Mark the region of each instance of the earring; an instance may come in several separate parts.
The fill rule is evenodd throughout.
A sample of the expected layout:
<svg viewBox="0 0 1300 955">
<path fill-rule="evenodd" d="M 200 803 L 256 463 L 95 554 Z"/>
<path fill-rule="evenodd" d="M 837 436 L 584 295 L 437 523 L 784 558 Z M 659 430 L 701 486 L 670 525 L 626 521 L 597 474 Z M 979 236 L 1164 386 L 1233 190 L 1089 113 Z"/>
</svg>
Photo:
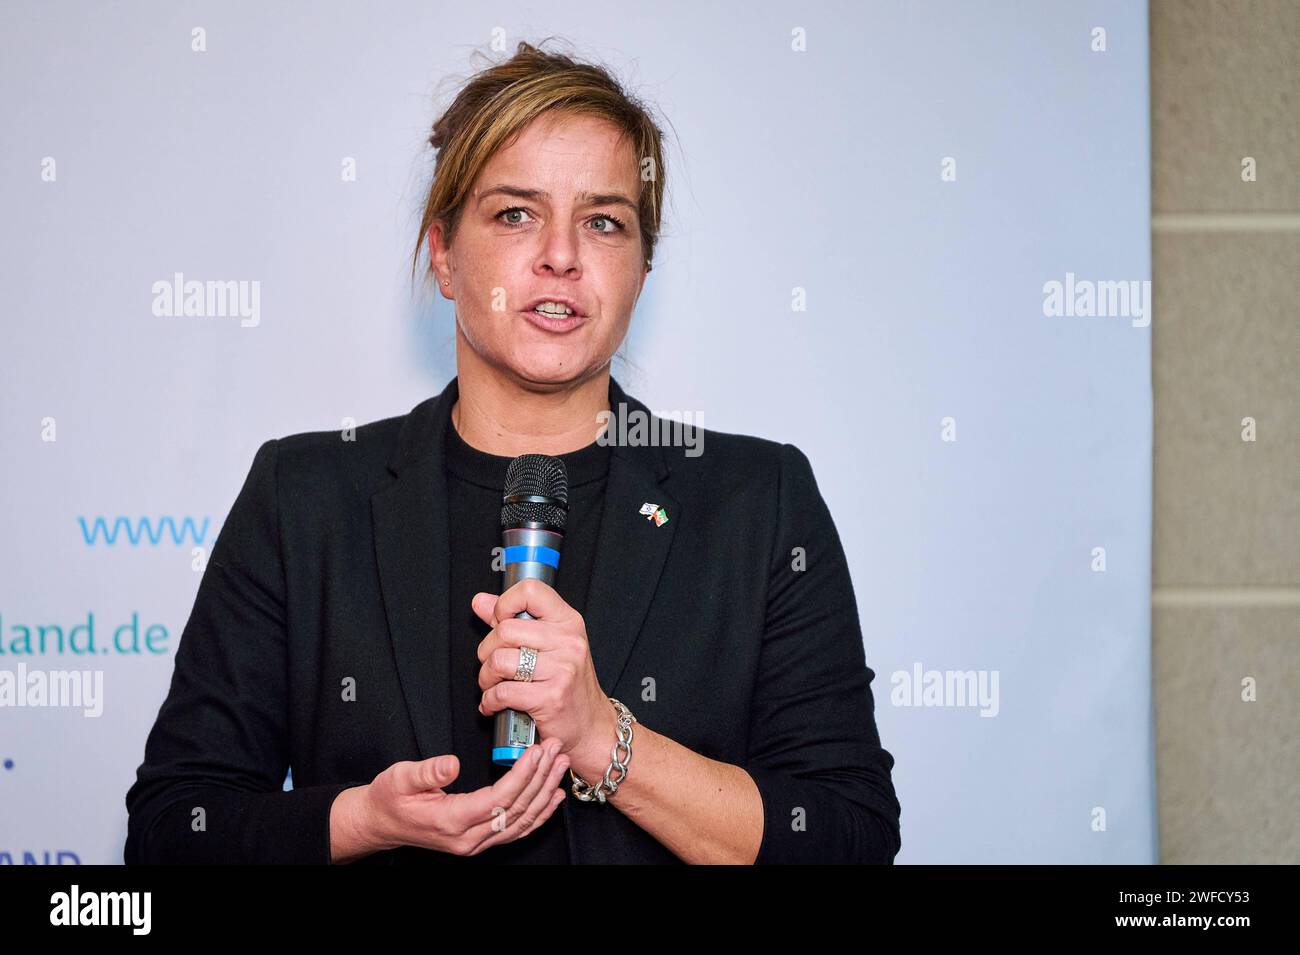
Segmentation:
<svg viewBox="0 0 1300 955">
<path fill-rule="evenodd" d="M 441 283 L 445 286 L 449 284 L 449 280 L 444 279 Z"/>
</svg>

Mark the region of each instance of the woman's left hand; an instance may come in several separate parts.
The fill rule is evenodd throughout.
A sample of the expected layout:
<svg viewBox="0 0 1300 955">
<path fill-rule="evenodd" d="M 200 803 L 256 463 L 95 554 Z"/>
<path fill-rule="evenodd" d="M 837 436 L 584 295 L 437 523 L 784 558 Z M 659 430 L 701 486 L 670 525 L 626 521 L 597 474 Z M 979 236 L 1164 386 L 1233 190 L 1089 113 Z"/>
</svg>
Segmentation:
<svg viewBox="0 0 1300 955">
<path fill-rule="evenodd" d="M 471 601 L 475 614 L 493 628 L 479 644 L 477 655 L 481 663 L 479 686 L 484 691 L 479 710 L 487 716 L 506 708 L 529 713 L 537 725 L 539 739 L 556 735 L 563 740 L 573 770 L 592 784 L 605 774 L 618 733 L 617 713 L 600 684 L 595 671 L 584 620 L 553 588 L 536 579 L 523 579 L 508 588 L 503 594 L 477 593 Z M 532 681 L 526 682 L 514 680 L 523 645 L 538 652 Z M 515 617 L 523 610 L 536 619 Z"/>
</svg>

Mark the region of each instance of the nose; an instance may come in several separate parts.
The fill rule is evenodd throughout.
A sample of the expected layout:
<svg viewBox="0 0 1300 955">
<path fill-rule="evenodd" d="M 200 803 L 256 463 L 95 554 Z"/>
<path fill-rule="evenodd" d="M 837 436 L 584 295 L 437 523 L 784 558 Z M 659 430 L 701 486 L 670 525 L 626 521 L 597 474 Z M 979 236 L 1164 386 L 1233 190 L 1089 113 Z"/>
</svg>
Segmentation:
<svg viewBox="0 0 1300 955">
<path fill-rule="evenodd" d="M 568 278 L 576 278 L 581 276 L 581 265 L 579 257 L 579 245 L 576 231 L 566 226 L 552 226 L 548 222 L 539 233 L 541 243 L 533 271 L 540 274 L 551 273 Z"/>
</svg>

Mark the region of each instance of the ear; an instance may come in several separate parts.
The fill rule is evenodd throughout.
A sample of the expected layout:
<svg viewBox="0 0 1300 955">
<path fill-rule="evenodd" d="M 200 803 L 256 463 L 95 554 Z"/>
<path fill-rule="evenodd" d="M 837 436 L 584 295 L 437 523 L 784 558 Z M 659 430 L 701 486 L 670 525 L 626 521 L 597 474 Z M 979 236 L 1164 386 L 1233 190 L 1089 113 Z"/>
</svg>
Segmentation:
<svg viewBox="0 0 1300 955">
<path fill-rule="evenodd" d="M 441 223 L 436 221 L 429 228 L 427 239 L 429 247 L 429 261 L 434 273 L 438 288 L 445 298 L 453 301 L 455 297 L 451 284 L 443 284 L 444 279 L 451 280 L 451 261 L 450 250 L 445 241 L 445 234 Z"/>
</svg>

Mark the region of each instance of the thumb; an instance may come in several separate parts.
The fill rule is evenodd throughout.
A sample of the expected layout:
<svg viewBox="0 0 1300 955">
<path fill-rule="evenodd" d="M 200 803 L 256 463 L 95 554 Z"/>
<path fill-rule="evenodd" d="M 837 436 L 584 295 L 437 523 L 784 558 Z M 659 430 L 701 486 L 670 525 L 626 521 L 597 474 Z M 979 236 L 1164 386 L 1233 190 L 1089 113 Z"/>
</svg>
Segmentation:
<svg viewBox="0 0 1300 955">
<path fill-rule="evenodd" d="M 495 606 L 499 595 L 492 594 L 487 592 L 478 592 L 471 600 L 471 607 L 477 616 L 485 623 L 492 624 Z"/>
<path fill-rule="evenodd" d="M 431 789 L 443 787 L 456 779 L 459 774 L 459 759 L 454 755 L 449 754 L 431 758 L 427 761 L 428 771 L 426 776 L 427 788 Z"/>
</svg>

